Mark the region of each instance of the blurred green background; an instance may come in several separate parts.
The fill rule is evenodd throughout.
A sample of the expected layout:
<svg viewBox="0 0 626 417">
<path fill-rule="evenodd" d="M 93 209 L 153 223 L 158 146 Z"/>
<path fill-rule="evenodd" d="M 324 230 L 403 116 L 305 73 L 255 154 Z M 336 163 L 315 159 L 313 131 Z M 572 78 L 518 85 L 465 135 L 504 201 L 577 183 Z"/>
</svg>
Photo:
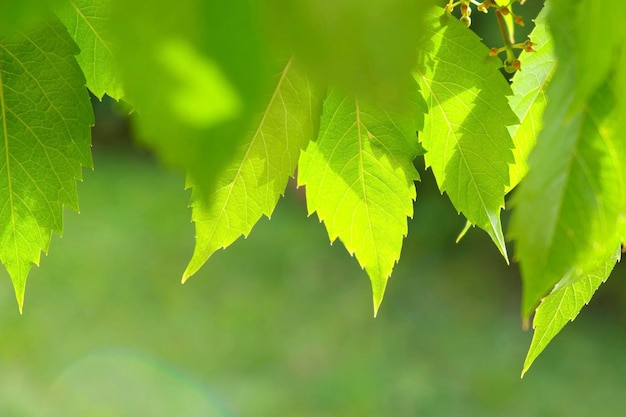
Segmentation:
<svg viewBox="0 0 626 417">
<path fill-rule="evenodd" d="M 217 254 L 184 287 L 179 280 L 193 249 L 193 231 L 183 177 L 159 167 L 146 152 L 129 146 L 127 124 L 107 102 L 96 108 L 98 120 L 94 145 L 95 171 L 86 170 L 84 182 L 79 184 L 81 215 L 66 211 L 64 237 L 54 236 L 50 252 L 29 277 L 24 316 L 19 316 L 9 278 L 3 269 L 0 273 L 0 416 L 289 416 L 618 416 L 626 406 L 626 365 L 621 357 L 626 346 L 622 270 L 615 273 L 578 320 L 557 337 L 523 380 L 518 377 L 531 334 L 522 332 L 519 316 L 520 283 L 515 264 L 508 268 L 485 234 L 473 229 L 459 245 L 453 243 L 464 222 L 436 188 L 430 172 L 424 172 L 401 261 L 389 283 L 387 295 L 377 319 L 373 319 L 368 277 L 338 242 L 331 247 L 324 228 L 314 216 L 307 218 L 301 190 L 290 187 L 271 220 L 263 219 L 248 238 Z"/>
</svg>

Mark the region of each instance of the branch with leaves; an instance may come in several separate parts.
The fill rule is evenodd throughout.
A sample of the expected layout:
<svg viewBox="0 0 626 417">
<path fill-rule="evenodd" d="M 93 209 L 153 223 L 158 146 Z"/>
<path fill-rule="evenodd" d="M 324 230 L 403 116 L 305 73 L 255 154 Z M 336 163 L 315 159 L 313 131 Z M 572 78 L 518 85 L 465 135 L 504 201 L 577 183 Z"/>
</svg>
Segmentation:
<svg viewBox="0 0 626 417">
<path fill-rule="evenodd" d="M 515 26 L 526 24 L 516 10 L 524 1 L 451 1 L 437 8 L 428 0 L 394 0 L 364 3 L 356 0 L 248 0 L 237 2 L 196 2 L 185 9 L 160 0 L 147 9 L 141 0 L 51 0 L 26 9 L 0 4 L 0 258 L 12 278 L 21 312 L 28 272 L 49 245 L 52 232 L 62 233 L 62 206 L 78 209 L 75 181 L 80 179 L 82 166 L 91 166 L 89 127 L 94 123 L 87 91 L 127 102 L 134 110 L 137 135 L 165 164 L 186 172 L 191 194 L 191 216 L 196 226 L 196 247 L 182 280 L 190 278 L 216 251 L 249 234 L 261 216 L 270 216 L 296 169 L 298 185 L 305 187 L 309 214 L 316 213 L 332 241 L 339 239 L 370 277 L 376 315 L 394 266 L 398 261 L 417 194 L 415 160 L 422 157 L 456 210 L 487 233 L 508 262 L 507 239 L 514 241 L 523 281 L 522 316 L 528 320 L 537 307 L 533 325 L 535 333 L 524 371 L 567 322 L 574 318 L 611 271 L 626 233 L 626 138 L 621 132 L 626 120 L 625 30 L 606 2 L 550 0 L 537 19 L 530 39 L 519 42 L 514 37 Z M 495 15 L 504 46 L 488 48 L 470 29 L 472 8 Z M 514 209 L 506 234 L 500 217 L 503 208 Z M 502 75 L 501 68 L 513 74 L 510 84 Z M 451 14 L 459 7 L 460 20 Z"/>
</svg>

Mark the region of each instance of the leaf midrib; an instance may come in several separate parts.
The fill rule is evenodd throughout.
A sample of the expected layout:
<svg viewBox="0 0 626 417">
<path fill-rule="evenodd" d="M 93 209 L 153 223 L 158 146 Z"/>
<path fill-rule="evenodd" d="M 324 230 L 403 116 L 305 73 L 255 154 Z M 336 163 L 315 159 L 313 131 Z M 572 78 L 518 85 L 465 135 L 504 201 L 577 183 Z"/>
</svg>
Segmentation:
<svg viewBox="0 0 626 417">
<path fill-rule="evenodd" d="M 459 142 L 451 123 L 447 116 L 447 113 L 443 109 L 443 105 L 439 100 L 430 85 L 435 83 L 436 80 L 430 79 L 430 83 L 428 82 L 423 83 L 430 93 L 429 98 L 437 103 L 437 107 L 441 109 L 441 113 L 445 119 L 448 130 L 448 134 L 446 137 L 446 141 L 444 149 L 444 161 L 447 160 L 448 150 L 448 138 L 452 137 L 461 156 L 474 188 L 475 188 L 479 197 L 481 205 L 489 220 L 489 211 L 484 201 L 482 193 L 475 180 L 474 176 L 461 146 L 459 146 Z M 420 71 L 418 71 L 422 80 L 427 80 L 427 77 Z M 442 190 L 443 188 L 443 182 L 442 184 Z M 467 216 L 470 213 L 466 213 Z"/>
<path fill-rule="evenodd" d="M 17 229 L 15 221 L 15 215 L 13 199 L 13 191 L 11 173 L 10 161 L 9 144 L 8 129 L 6 117 L 6 104 L 4 92 L 5 89 L 3 79 L 3 69 L 0 62 L 0 106 L 2 118 L 2 131 L 4 136 L 5 154 L 5 160 L 7 175 L 7 180 L 9 192 L 9 202 L 11 222 L 14 238 L 13 238 L 15 250 L 15 260 L 19 259 L 19 253 L 15 236 Z"/>
<path fill-rule="evenodd" d="M 241 172 L 249 155 L 261 132 L 271 108 L 278 96 L 292 63 L 292 59 L 290 59 L 283 70 L 272 95 L 267 105 L 257 128 L 252 137 L 252 139 L 245 153 L 233 179 L 226 187 L 228 187 L 228 193 L 221 207 L 220 213 L 215 222 L 209 238 L 206 242 L 210 242 L 218 226 L 218 224 L 226 212 L 226 207 L 230 200 L 234 186 L 241 178 Z M 248 214 L 246 209 L 246 219 Z M 267 165 L 270 162 L 266 162 Z"/>
</svg>

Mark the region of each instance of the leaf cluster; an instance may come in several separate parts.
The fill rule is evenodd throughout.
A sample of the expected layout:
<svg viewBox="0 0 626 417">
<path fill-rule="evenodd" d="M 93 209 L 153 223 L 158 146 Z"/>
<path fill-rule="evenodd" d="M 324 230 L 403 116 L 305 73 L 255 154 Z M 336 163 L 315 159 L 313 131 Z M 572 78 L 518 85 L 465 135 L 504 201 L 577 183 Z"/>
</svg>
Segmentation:
<svg viewBox="0 0 626 417">
<path fill-rule="evenodd" d="M 306 188 L 307 209 L 324 223 L 331 242 L 339 239 L 371 278 L 374 312 L 378 312 L 389 277 L 398 261 L 417 194 L 415 160 L 423 157 L 441 189 L 469 224 L 485 231 L 508 262 L 507 239 L 513 241 L 523 280 L 522 317 L 529 318 L 536 307 L 535 332 L 525 370 L 556 333 L 577 314 L 612 269 L 626 230 L 626 138 L 621 131 L 626 122 L 624 28 L 610 12 L 610 2 L 550 0 L 535 21 L 531 45 L 515 59 L 523 64 L 509 82 L 502 73 L 503 62 L 473 32 L 451 14 L 427 0 L 394 0 L 364 3 L 356 0 L 244 0 L 236 2 L 185 1 L 176 5 L 160 0 L 148 4 L 138 0 L 49 0 L 22 8 L 2 4 L 0 16 L 10 22 L 0 34 L 0 259 L 10 273 L 21 312 L 28 272 L 49 245 L 52 232 L 62 232 L 62 206 L 78 209 L 75 181 L 80 179 L 82 166 L 91 166 L 89 128 L 94 124 L 87 89 L 100 100 L 105 94 L 132 107 L 137 137 L 167 165 L 185 171 L 191 192 L 191 215 L 196 227 L 196 247 L 182 279 L 186 281 L 217 251 L 248 235 L 261 217 L 271 215 L 291 176 L 297 172 L 297 184 Z M 509 202 L 513 210 L 508 232 L 502 225 L 501 214 Z M 491 5 L 499 11 L 516 3 Z"/>
</svg>

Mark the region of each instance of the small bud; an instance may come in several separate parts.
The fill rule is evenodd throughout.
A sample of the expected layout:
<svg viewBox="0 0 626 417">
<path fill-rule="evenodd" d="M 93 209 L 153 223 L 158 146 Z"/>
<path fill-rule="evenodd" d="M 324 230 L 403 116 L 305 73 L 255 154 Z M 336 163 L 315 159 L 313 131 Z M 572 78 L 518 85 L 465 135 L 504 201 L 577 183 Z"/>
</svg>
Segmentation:
<svg viewBox="0 0 626 417">
<path fill-rule="evenodd" d="M 454 9 L 453 5 L 449 3 L 449 4 L 446 5 L 444 9 L 447 13 L 452 13 L 453 9 Z"/>
<path fill-rule="evenodd" d="M 487 13 L 488 13 L 488 9 L 490 4 L 489 3 L 488 1 L 484 1 L 484 2 L 478 5 L 477 8 L 480 12 Z"/>
<path fill-rule="evenodd" d="M 508 15 L 510 12 L 510 11 L 507 6 L 503 6 L 498 9 L 499 12 L 504 16 Z"/>
<path fill-rule="evenodd" d="M 492 47 L 489 52 L 489 56 L 497 56 L 499 53 L 498 48 Z"/>
<path fill-rule="evenodd" d="M 505 71 L 509 73 L 513 73 L 517 71 L 521 71 L 521 62 L 517 59 L 515 59 L 511 61 L 507 59 L 504 63 L 504 67 Z"/>
<path fill-rule="evenodd" d="M 516 24 L 522 27 L 526 26 L 525 25 L 523 18 L 520 16 L 515 16 L 514 21 Z"/>
<path fill-rule="evenodd" d="M 470 16 L 472 11 L 471 7 L 467 4 L 462 4 L 460 8 L 461 14 L 464 16 Z"/>
<path fill-rule="evenodd" d="M 529 40 L 528 40 L 524 42 L 524 51 L 529 52 L 536 52 L 536 50 L 532 47 L 536 45 L 536 44 Z"/>
</svg>

